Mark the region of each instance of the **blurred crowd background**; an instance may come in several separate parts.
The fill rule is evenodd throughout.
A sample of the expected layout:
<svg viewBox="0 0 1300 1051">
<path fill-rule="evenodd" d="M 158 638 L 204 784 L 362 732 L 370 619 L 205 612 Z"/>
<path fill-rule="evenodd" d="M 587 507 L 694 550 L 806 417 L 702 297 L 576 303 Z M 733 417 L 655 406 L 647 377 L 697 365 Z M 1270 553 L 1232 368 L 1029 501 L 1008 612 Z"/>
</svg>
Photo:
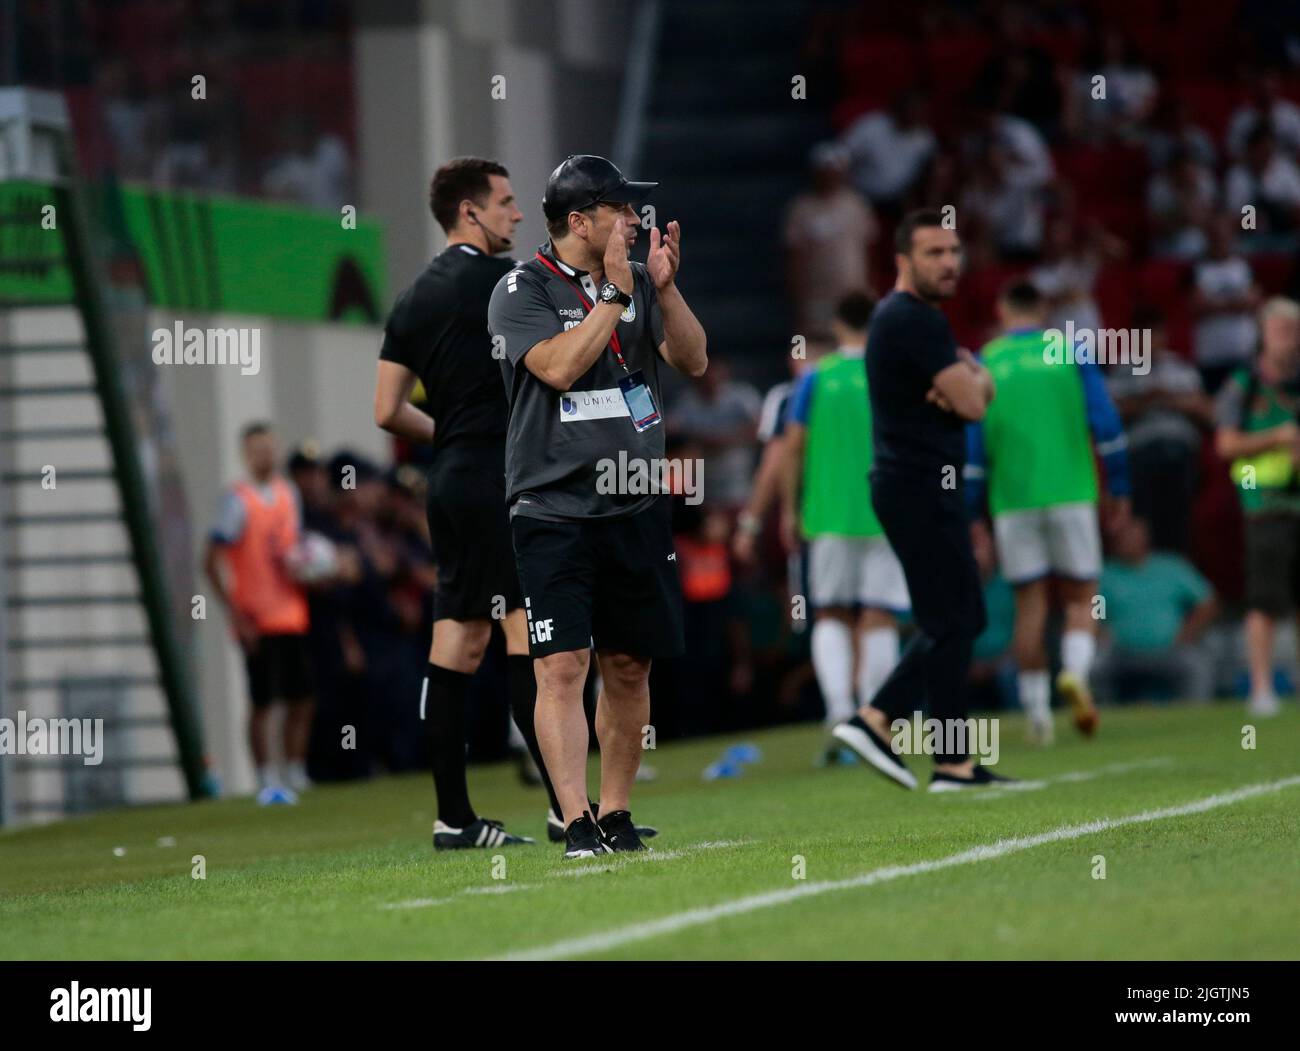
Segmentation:
<svg viewBox="0 0 1300 1051">
<path fill-rule="evenodd" d="M 1214 398 L 1231 372 L 1251 362 L 1259 345 L 1259 309 L 1270 296 L 1300 297 L 1300 1 L 1187 4 L 1156 0 L 1072 0 L 885 3 L 817 0 L 796 7 L 798 34 L 781 42 L 816 102 L 792 142 L 765 142 L 795 179 L 778 179 L 778 209 L 747 208 L 743 219 L 693 254 L 692 232 L 708 226 L 717 194 L 685 197 L 683 287 L 732 271 L 786 295 L 735 314 L 767 325 L 760 341 L 716 305 L 703 306 L 713 364 L 704 378 L 671 390 L 666 412 L 671 456 L 704 458 L 703 503 L 678 502 L 675 519 L 691 653 L 654 671 L 655 724 L 666 737 L 821 717 L 821 705 L 808 659 L 806 621 L 792 614 L 799 555 L 781 540 L 778 508 L 769 506 L 753 547 L 737 544 L 736 531 L 765 443 L 779 439 L 781 408 L 795 374 L 829 348 L 835 304 L 854 290 L 880 297 L 893 285 L 892 227 L 913 206 L 952 206 L 966 250 L 966 275 L 947 312 L 960 343 L 976 350 L 994 334 L 995 295 L 1012 277 L 1027 275 L 1050 301 L 1052 327 L 1150 330 L 1155 358 L 1147 375 L 1111 369 L 1112 392 L 1128 430 L 1138 525 L 1106 538 L 1110 642 L 1155 651 L 1194 644 L 1206 696 L 1241 696 L 1246 689 L 1241 637 L 1242 519 L 1227 467 L 1213 451 Z M 342 0 L 132 0 L 74 3 L 9 4 L 6 25 L 31 45 L 0 51 L 8 81 L 62 86 L 73 112 L 85 172 L 172 188 L 250 196 L 334 209 L 357 198 L 358 130 L 354 91 L 355 6 Z M 347 711 L 372 728 L 370 749 L 343 768 L 336 749 L 321 749 L 311 773 L 319 779 L 419 767 L 411 706 L 428 642 L 430 567 L 420 451 L 395 445 L 388 463 L 303 444 L 286 466 L 302 493 L 305 525 L 347 551 L 340 574 L 311 588 L 320 712 Z M 979 646 L 978 687 L 987 706 L 1014 706 L 1014 675 L 1008 664 L 1012 601 L 989 552 L 983 552 L 991 623 Z M 508 728 L 498 639 L 479 681 L 472 751 L 483 758 L 504 754 Z M 665 4 L 665 36 L 709 54 L 689 33 L 744 6 Z M 676 164 L 679 186 L 692 158 L 647 151 L 632 178 L 666 178 L 656 167 Z M 1154 556 L 1186 586 L 1144 591 L 1141 569 Z M 356 490 L 339 490 L 330 463 L 361 464 Z M 181 104 L 201 68 L 210 104 L 200 110 Z M 1157 681 L 1113 696 L 1171 698 L 1177 690 Z M 1185 636 L 1187 617 L 1213 598 L 1215 617 Z M 788 66 L 767 66 L 781 94 L 789 90 Z M 1295 673 L 1290 658 L 1278 658 L 1282 693 Z M 428 172 L 409 172 L 411 196 L 418 198 Z M 667 83 L 656 106 L 684 105 Z M 761 256 L 739 247 L 745 237 L 767 246 Z M 791 356 L 792 338 L 802 337 L 808 357 Z M 540 187 L 516 185 L 529 205 Z M 529 161 L 546 171 L 558 157 Z"/>
</svg>

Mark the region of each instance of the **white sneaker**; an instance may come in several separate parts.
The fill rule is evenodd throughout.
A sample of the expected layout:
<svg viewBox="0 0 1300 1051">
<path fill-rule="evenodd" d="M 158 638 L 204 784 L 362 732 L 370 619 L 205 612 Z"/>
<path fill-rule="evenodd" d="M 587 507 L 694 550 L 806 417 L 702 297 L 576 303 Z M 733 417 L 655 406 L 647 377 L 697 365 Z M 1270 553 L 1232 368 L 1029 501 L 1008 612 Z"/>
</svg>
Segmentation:
<svg viewBox="0 0 1300 1051">
<path fill-rule="evenodd" d="M 1280 711 L 1280 704 L 1275 694 L 1269 692 L 1251 696 L 1247 706 L 1249 714 L 1261 717 L 1269 717 L 1276 716 Z"/>
<path fill-rule="evenodd" d="M 1043 717 L 1029 717 L 1026 723 L 1026 739 L 1028 744 L 1036 746 L 1051 746 L 1054 742 L 1054 723 L 1050 715 Z"/>
<path fill-rule="evenodd" d="M 313 783 L 308 776 L 304 766 L 297 764 L 288 764 L 285 770 L 285 784 L 296 793 L 301 793 L 310 789 Z"/>
</svg>

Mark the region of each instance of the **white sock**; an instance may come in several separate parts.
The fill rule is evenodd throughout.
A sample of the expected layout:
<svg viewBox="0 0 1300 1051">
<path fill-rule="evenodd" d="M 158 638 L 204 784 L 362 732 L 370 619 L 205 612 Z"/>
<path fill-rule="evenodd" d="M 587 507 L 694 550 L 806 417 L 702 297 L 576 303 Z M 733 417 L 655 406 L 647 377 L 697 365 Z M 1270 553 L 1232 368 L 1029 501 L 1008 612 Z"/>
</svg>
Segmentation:
<svg viewBox="0 0 1300 1051">
<path fill-rule="evenodd" d="M 1050 678 L 1047 670 L 1021 671 L 1017 674 L 1018 692 L 1022 708 L 1032 721 L 1043 722 L 1050 720 Z"/>
<path fill-rule="evenodd" d="M 1062 640 L 1062 664 L 1064 669 L 1086 681 L 1090 673 L 1096 650 L 1095 637 L 1091 631 L 1075 629 L 1065 631 Z"/>
<path fill-rule="evenodd" d="M 256 772 L 259 790 L 266 788 L 277 783 L 277 778 L 275 774 L 275 768 L 271 765 L 266 765 L 257 767 Z"/>
<path fill-rule="evenodd" d="M 837 620 L 823 617 L 815 620 L 811 635 L 811 650 L 815 675 L 825 703 L 825 719 L 828 725 L 843 721 L 853 716 L 853 661 L 852 632 L 849 626 Z"/>
<path fill-rule="evenodd" d="M 878 627 L 862 632 L 858 674 L 859 704 L 868 704 L 898 662 L 899 656 L 899 634 L 895 627 Z"/>
<path fill-rule="evenodd" d="M 285 772 L 286 779 L 290 787 L 296 788 L 301 785 L 305 785 L 308 780 L 305 763 L 301 760 L 297 761 L 286 761 Z"/>
</svg>

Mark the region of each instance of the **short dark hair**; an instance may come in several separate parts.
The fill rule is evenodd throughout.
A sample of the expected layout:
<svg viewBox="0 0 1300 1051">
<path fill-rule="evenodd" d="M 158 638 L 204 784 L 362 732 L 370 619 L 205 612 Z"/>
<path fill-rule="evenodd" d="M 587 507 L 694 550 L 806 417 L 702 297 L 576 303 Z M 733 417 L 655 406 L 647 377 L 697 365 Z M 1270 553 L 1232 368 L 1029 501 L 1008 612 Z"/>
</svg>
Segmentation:
<svg viewBox="0 0 1300 1051">
<path fill-rule="evenodd" d="M 271 433 L 273 429 L 270 423 L 266 421 L 259 420 L 248 423 L 241 432 L 241 441 L 245 442 L 252 438 Z"/>
<path fill-rule="evenodd" d="M 1030 280 L 1022 277 L 1012 279 L 1003 286 L 999 294 L 999 300 L 1015 311 L 1022 313 L 1032 313 L 1041 309 L 1044 303 L 1044 297 L 1039 287 Z"/>
<path fill-rule="evenodd" d="M 437 169 L 431 182 L 429 200 L 433 216 L 445 232 L 450 232 L 458 220 L 460 202 L 466 199 L 480 202 L 491 192 L 490 175 L 508 177 L 508 170 L 498 162 L 480 157 L 466 156 L 452 159 Z"/>
<path fill-rule="evenodd" d="M 553 219 L 547 219 L 546 226 L 549 237 L 554 240 L 566 235 L 569 231 L 568 220 L 569 212 Z M 598 207 L 599 202 L 588 207 L 575 210 L 589 217 L 593 215 Z"/>
<path fill-rule="evenodd" d="M 908 213 L 899 224 L 895 232 L 895 251 L 899 254 L 907 255 L 912 250 L 914 233 L 918 228 L 943 227 L 943 217 L 937 209 L 923 208 Z"/>
<path fill-rule="evenodd" d="M 835 309 L 835 319 L 854 331 L 863 331 L 867 328 L 876 304 L 872 297 L 861 291 L 853 291 L 848 293 L 839 300 Z"/>
</svg>

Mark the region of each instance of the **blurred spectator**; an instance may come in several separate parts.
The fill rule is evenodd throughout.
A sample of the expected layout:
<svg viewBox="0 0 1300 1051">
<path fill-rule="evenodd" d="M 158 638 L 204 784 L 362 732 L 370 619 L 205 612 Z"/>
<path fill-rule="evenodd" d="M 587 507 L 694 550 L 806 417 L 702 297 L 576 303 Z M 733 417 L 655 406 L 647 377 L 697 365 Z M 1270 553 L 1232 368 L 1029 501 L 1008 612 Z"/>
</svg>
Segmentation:
<svg viewBox="0 0 1300 1051">
<path fill-rule="evenodd" d="M 269 423 L 252 423 L 243 430 L 242 451 L 247 477 L 224 491 L 216 522 L 210 533 L 205 563 L 206 576 L 228 615 L 236 639 L 245 657 L 251 709 L 247 731 L 258 782 L 259 804 L 295 803 L 295 793 L 311 786 L 306 773 L 306 756 L 313 715 L 313 686 L 308 641 L 309 609 L 302 583 L 295 576 L 292 559 L 301 539 L 301 520 L 298 495 L 277 467 L 277 441 Z M 287 713 L 281 725 L 283 770 L 272 748 L 272 704 L 284 702 Z"/>
<path fill-rule="evenodd" d="M 1180 155 L 1190 157 L 1196 164 L 1213 172 L 1217 163 L 1217 150 L 1208 132 L 1194 121 L 1191 109 L 1183 97 L 1167 94 L 1162 100 L 1152 125 L 1147 131 L 1147 144 L 1149 163 L 1154 171 L 1167 167 Z"/>
<path fill-rule="evenodd" d="M 1272 657 L 1276 621 L 1296 612 L 1300 595 L 1300 487 L 1296 465 L 1300 457 L 1300 426 L 1296 425 L 1300 404 L 1300 303 L 1279 297 L 1268 300 L 1260 312 L 1261 346 L 1253 368 L 1241 368 L 1227 381 L 1216 402 L 1216 449 L 1222 459 L 1229 462 L 1232 480 L 1237 486 L 1245 518 L 1246 628 L 1251 690 L 1249 708 L 1253 715 L 1269 716 L 1279 709 L 1273 686 Z"/>
<path fill-rule="evenodd" d="M 897 213 L 906 194 L 922 175 L 935 150 L 937 141 L 933 131 L 924 123 L 925 99 L 918 91 L 904 90 L 897 95 L 890 109 L 865 113 L 842 134 L 841 141 L 849 151 L 852 181 L 865 197 L 878 207 Z"/>
<path fill-rule="evenodd" d="M 346 148 L 338 136 L 318 130 L 313 119 L 304 114 L 285 122 L 281 130 L 281 150 L 271 162 L 262 182 L 262 190 L 270 197 L 313 207 L 336 209 L 347 202 L 351 175 L 350 162 Z"/>
<path fill-rule="evenodd" d="M 681 707 L 666 719 L 670 733 L 698 734 L 716 732 L 744 723 L 743 706 L 754 685 L 751 647 L 742 596 L 735 586 L 728 546 L 730 519 L 726 510 L 684 502 L 680 485 L 673 483 L 672 525 L 683 594 L 686 637 L 691 640 L 683 656 L 670 662 L 678 689 L 666 691 L 669 697 L 681 692 Z M 667 457 L 687 459 L 700 456 L 703 450 L 689 442 L 673 442 Z"/>
<path fill-rule="evenodd" d="M 1093 668 L 1092 681 L 1100 702 L 1146 698 L 1151 690 L 1162 699 L 1210 700 L 1213 689 L 1213 666 L 1208 652 L 1197 644 L 1218 611 L 1211 585 L 1181 555 L 1151 552 L 1146 522 L 1135 516 L 1118 528 L 1114 537 L 1114 555 L 1105 562 L 1099 590 L 1105 602 L 1103 623 L 1106 638 Z"/>
<path fill-rule="evenodd" d="M 1254 208 L 1256 237 L 1260 234 L 1285 234 L 1295 229 L 1300 218 L 1300 170 L 1290 156 L 1278 149 L 1276 136 L 1271 124 L 1262 123 L 1255 126 L 1248 136 L 1241 160 L 1228 171 L 1225 182 L 1224 198 L 1226 210 L 1240 217 L 1248 205 Z"/>
<path fill-rule="evenodd" d="M 724 359 L 714 358 L 707 371 L 682 392 L 668 414 L 669 426 L 673 435 L 700 446 L 704 465 L 700 480 L 705 504 L 712 507 L 737 509 L 745 504 L 753 470 L 754 444 L 761 405 L 759 393 L 749 384 L 732 380 Z"/>
<path fill-rule="evenodd" d="M 1234 248 L 1234 240 L 1239 229 L 1235 215 L 1227 212 L 1212 219 L 1207 229 L 1208 249 L 1206 258 L 1196 263 L 1192 276 L 1191 310 L 1196 318 L 1193 340 L 1194 358 L 1208 394 L 1215 394 L 1229 374 L 1248 362 L 1254 349 L 1257 333 L 1254 311 L 1259 301 L 1259 294 L 1250 265 Z"/>
<path fill-rule="evenodd" d="M 139 77 L 126 62 L 114 59 L 105 61 L 96 71 L 97 89 L 107 131 L 113 150 L 113 165 L 118 178 L 130 180 L 146 179 L 149 175 L 157 145 L 158 106 L 144 91 Z"/>
<path fill-rule="evenodd" d="M 1148 184 L 1147 209 L 1154 237 L 1152 246 L 1153 254 L 1191 260 L 1204 254 L 1207 244 L 1204 227 L 1211 218 L 1217 203 L 1217 187 L 1213 171 L 1189 150 L 1180 147 L 1174 150 L 1167 168 L 1154 174 Z"/>
<path fill-rule="evenodd" d="M 991 240 L 1004 257 L 1014 260 L 1035 258 L 1042 246 L 1047 200 L 1046 191 L 1054 176 L 1054 166 L 1044 138 L 1031 123 L 981 103 L 970 116 L 971 130 L 964 138 L 962 155 L 966 172 L 965 187 L 958 206 L 963 224 L 969 223 L 977 236 Z"/>
<path fill-rule="evenodd" d="M 833 348 L 829 344 L 816 341 L 807 344 L 805 357 L 789 356 L 788 361 L 791 378 L 775 383 L 763 398 L 757 430 L 757 438 L 762 450 L 749 497 L 742 512 L 738 515 L 732 548 L 736 560 L 743 566 L 754 562 L 758 542 L 771 509 L 778 504 L 784 459 L 785 427 L 789 406 L 799 379 L 813 363 Z"/>
<path fill-rule="evenodd" d="M 1074 223 L 1066 217 L 1057 217 L 1048 227 L 1041 263 L 1030 271 L 1030 280 L 1048 302 L 1046 327 L 1064 330 L 1070 321 L 1077 330 L 1098 330 L 1103 323 L 1093 291 L 1099 269 L 1105 261 L 1122 257 L 1125 251 L 1125 244 L 1098 227 L 1091 226 L 1083 237 L 1077 236 Z"/>
<path fill-rule="evenodd" d="M 1159 88 L 1155 75 L 1123 33 L 1114 27 L 1101 31 L 1101 39 L 1085 58 L 1076 77 L 1072 101 L 1074 115 L 1073 130 L 1081 136 L 1099 138 L 1114 135 L 1132 137 L 1155 109 Z"/>
<path fill-rule="evenodd" d="M 1263 124 L 1271 125 L 1278 143 L 1281 148 L 1293 155 L 1300 153 L 1300 106 L 1281 96 L 1278 75 L 1272 71 L 1255 71 L 1250 76 L 1250 100 L 1235 110 L 1229 122 L 1225 137 L 1228 153 L 1232 158 L 1241 158 L 1248 150 L 1251 137 Z"/>
<path fill-rule="evenodd" d="M 1008 186 L 1038 190 L 1045 188 L 1055 176 L 1054 164 L 1045 140 L 1039 131 L 1026 120 L 998 110 L 988 102 L 982 102 L 974 108 L 971 120 L 972 129 L 965 138 L 965 152 L 968 161 L 992 163 Z"/>
<path fill-rule="evenodd" d="M 869 254 L 879 230 L 873 210 L 847 182 L 848 151 L 837 143 L 824 143 L 814 148 L 811 159 L 811 189 L 797 196 L 788 207 L 784 227 L 786 254 L 787 289 L 795 311 L 795 331 L 809 338 L 821 338 L 828 334 L 836 303 L 849 291 L 870 291 Z"/>
<path fill-rule="evenodd" d="M 1150 538 L 1154 548 L 1181 553 L 1189 551 L 1191 515 L 1197 487 L 1202 434 L 1213 425 L 1213 404 L 1205 393 L 1198 371 L 1167 346 L 1165 319 L 1158 310 L 1148 307 L 1134 314 L 1134 328 L 1150 332 L 1151 350 L 1150 370 L 1142 375 L 1131 369 L 1112 369 L 1107 381 L 1126 430 L 1134 512 L 1150 523 Z"/>
<path fill-rule="evenodd" d="M 1005 151 L 992 144 L 985 155 L 972 169 L 958 203 L 958 208 L 964 222 L 970 224 L 977 238 L 988 240 L 1003 258 L 1013 260 L 1031 259 L 1037 256 L 1042 244 L 1045 210 L 1042 195 L 1038 188 L 1017 183 L 1009 175 L 1010 163 Z"/>
</svg>

